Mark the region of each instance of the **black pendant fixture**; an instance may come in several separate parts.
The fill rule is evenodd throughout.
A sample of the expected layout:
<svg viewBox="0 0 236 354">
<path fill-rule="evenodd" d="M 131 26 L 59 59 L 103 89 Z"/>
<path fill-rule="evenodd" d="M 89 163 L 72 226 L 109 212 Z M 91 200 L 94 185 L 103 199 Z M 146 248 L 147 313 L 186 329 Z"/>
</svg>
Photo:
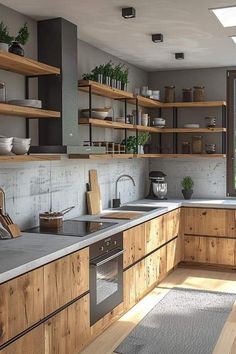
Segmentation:
<svg viewBox="0 0 236 354">
<path fill-rule="evenodd" d="M 135 18 L 136 16 L 136 12 L 135 8 L 131 7 L 126 7 L 128 8 L 122 8 L 122 16 L 126 19 Z"/>
</svg>

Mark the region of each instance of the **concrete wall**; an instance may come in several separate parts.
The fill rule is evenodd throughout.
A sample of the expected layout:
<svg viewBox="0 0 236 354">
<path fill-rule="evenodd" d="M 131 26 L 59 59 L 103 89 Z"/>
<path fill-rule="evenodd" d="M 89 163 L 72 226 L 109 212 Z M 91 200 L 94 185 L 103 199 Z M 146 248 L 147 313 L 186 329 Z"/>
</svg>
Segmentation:
<svg viewBox="0 0 236 354">
<path fill-rule="evenodd" d="M 150 160 L 150 170 L 161 170 L 168 175 L 169 189 L 169 197 L 181 196 L 180 187 L 180 181 L 184 176 L 189 175 L 193 178 L 195 185 L 194 197 L 226 197 L 226 163 L 225 159 L 214 159 L 180 159 L 156 160 L 154 159 Z M 206 93 L 206 100 L 226 100 L 226 74 L 227 68 L 214 68 L 212 69 L 204 69 L 155 72 L 149 73 L 149 85 L 151 89 L 160 88 L 162 93 L 162 98 L 164 98 L 164 86 L 171 85 L 176 85 L 176 101 L 182 101 L 182 89 L 188 87 L 192 87 L 196 85 L 204 85 Z M 221 126 L 222 122 L 221 108 L 207 108 L 199 109 L 180 109 L 178 117 L 180 128 L 186 123 L 200 123 L 200 127 L 205 127 L 205 116 L 216 116 L 217 122 L 217 126 Z M 202 134 L 204 143 L 216 143 L 217 147 L 217 152 L 221 153 L 222 143 L 221 134 Z M 186 140 L 191 141 L 191 134 L 178 134 L 179 146 L 179 152 L 181 152 L 181 141 Z M 167 120 L 167 126 L 172 126 L 171 114 L 170 110 L 164 110 L 162 114 Z M 170 137 L 164 136 L 163 142 L 167 147 L 172 145 Z"/>
</svg>

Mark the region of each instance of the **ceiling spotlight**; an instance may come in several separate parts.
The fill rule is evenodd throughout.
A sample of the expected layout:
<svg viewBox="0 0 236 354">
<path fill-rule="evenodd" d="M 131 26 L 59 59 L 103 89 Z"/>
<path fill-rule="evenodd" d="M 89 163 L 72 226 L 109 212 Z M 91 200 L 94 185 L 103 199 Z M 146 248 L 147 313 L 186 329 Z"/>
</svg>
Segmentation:
<svg viewBox="0 0 236 354">
<path fill-rule="evenodd" d="M 154 43 L 158 43 L 163 42 L 163 34 L 159 33 L 157 34 L 152 34 L 152 40 Z"/>
<path fill-rule="evenodd" d="M 227 6 L 229 7 L 224 7 L 220 8 L 210 9 L 218 19 L 224 28 L 225 27 L 231 27 L 236 26 L 236 6 Z"/>
<path fill-rule="evenodd" d="M 128 8 L 122 8 L 122 16 L 126 19 L 135 18 L 136 16 L 136 12 L 135 8 L 131 7 L 126 7 Z"/>
<path fill-rule="evenodd" d="M 178 60 L 183 60 L 184 58 L 184 53 L 175 53 L 175 59 Z"/>
</svg>

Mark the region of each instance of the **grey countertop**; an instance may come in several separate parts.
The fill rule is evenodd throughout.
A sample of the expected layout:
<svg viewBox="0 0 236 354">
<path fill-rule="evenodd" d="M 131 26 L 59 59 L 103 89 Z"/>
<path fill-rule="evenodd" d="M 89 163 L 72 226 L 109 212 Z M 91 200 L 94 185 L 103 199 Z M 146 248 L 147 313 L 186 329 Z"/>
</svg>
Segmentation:
<svg viewBox="0 0 236 354">
<path fill-rule="evenodd" d="M 133 204 L 153 206 L 162 209 L 157 209 L 150 212 L 140 213 L 140 217 L 130 220 L 99 219 L 99 215 L 93 216 L 83 216 L 76 218 L 77 220 L 98 221 L 107 221 L 116 222 L 116 224 L 105 229 L 81 238 L 69 236 L 61 236 L 41 234 L 23 233 L 21 237 L 14 239 L 0 241 L 0 283 L 4 282 L 29 271 L 83 248 L 112 235 L 123 231 L 182 206 L 191 207 L 196 207 L 227 208 L 236 209 L 236 199 L 229 198 L 220 200 L 206 199 L 185 201 L 183 200 L 176 200 L 160 201 L 143 199 L 129 204 Z M 105 213 L 115 210 L 104 210 Z"/>
</svg>

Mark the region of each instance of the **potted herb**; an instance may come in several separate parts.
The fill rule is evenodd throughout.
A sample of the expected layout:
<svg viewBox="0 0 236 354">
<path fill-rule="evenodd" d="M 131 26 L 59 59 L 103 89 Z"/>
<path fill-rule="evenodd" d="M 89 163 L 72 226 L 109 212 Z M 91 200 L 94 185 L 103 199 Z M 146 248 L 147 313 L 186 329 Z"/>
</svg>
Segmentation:
<svg viewBox="0 0 236 354">
<path fill-rule="evenodd" d="M 121 69 L 121 65 L 120 63 L 116 65 L 113 70 L 112 77 L 112 87 L 115 88 L 119 88 L 120 86 L 120 77 Z"/>
<path fill-rule="evenodd" d="M 125 70 L 123 70 L 122 75 L 121 82 L 121 86 L 122 90 L 123 90 L 127 91 L 128 83 L 128 68 L 125 68 Z"/>
<path fill-rule="evenodd" d="M 150 137 L 150 134 L 148 132 L 144 132 L 138 135 L 138 153 L 140 154 L 144 154 L 144 146 L 148 141 Z"/>
<path fill-rule="evenodd" d="M 25 23 L 24 26 L 21 27 L 17 35 L 14 39 L 9 49 L 9 52 L 13 53 L 20 56 L 24 56 L 24 50 L 22 46 L 23 46 L 27 43 L 29 36 L 29 32 L 27 23 Z"/>
<path fill-rule="evenodd" d="M 12 41 L 13 37 L 10 36 L 8 28 L 2 21 L 0 24 L 0 50 L 7 51 L 8 53 L 8 49 L 9 45 Z"/>
<path fill-rule="evenodd" d="M 104 72 L 103 83 L 109 86 L 111 85 L 111 79 L 113 71 L 113 65 L 111 61 L 110 61 L 106 64 L 105 64 L 104 68 Z"/>
<path fill-rule="evenodd" d="M 181 183 L 182 185 L 182 189 L 183 187 L 182 192 L 185 200 L 191 199 L 193 193 L 193 189 L 192 189 L 194 185 L 194 183 L 191 177 L 190 176 L 186 176 L 186 178 L 185 176 Z"/>
<path fill-rule="evenodd" d="M 121 143 L 121 145 L 125 145 L 126 147 L 126 153 L 131 153 L 129 154 L 136 153 L 137 149 L 136 148 L 136 137 L 134 136 L 129 136 L 126 140 L 125 142 L 125 138 Z"/>
</svg>

